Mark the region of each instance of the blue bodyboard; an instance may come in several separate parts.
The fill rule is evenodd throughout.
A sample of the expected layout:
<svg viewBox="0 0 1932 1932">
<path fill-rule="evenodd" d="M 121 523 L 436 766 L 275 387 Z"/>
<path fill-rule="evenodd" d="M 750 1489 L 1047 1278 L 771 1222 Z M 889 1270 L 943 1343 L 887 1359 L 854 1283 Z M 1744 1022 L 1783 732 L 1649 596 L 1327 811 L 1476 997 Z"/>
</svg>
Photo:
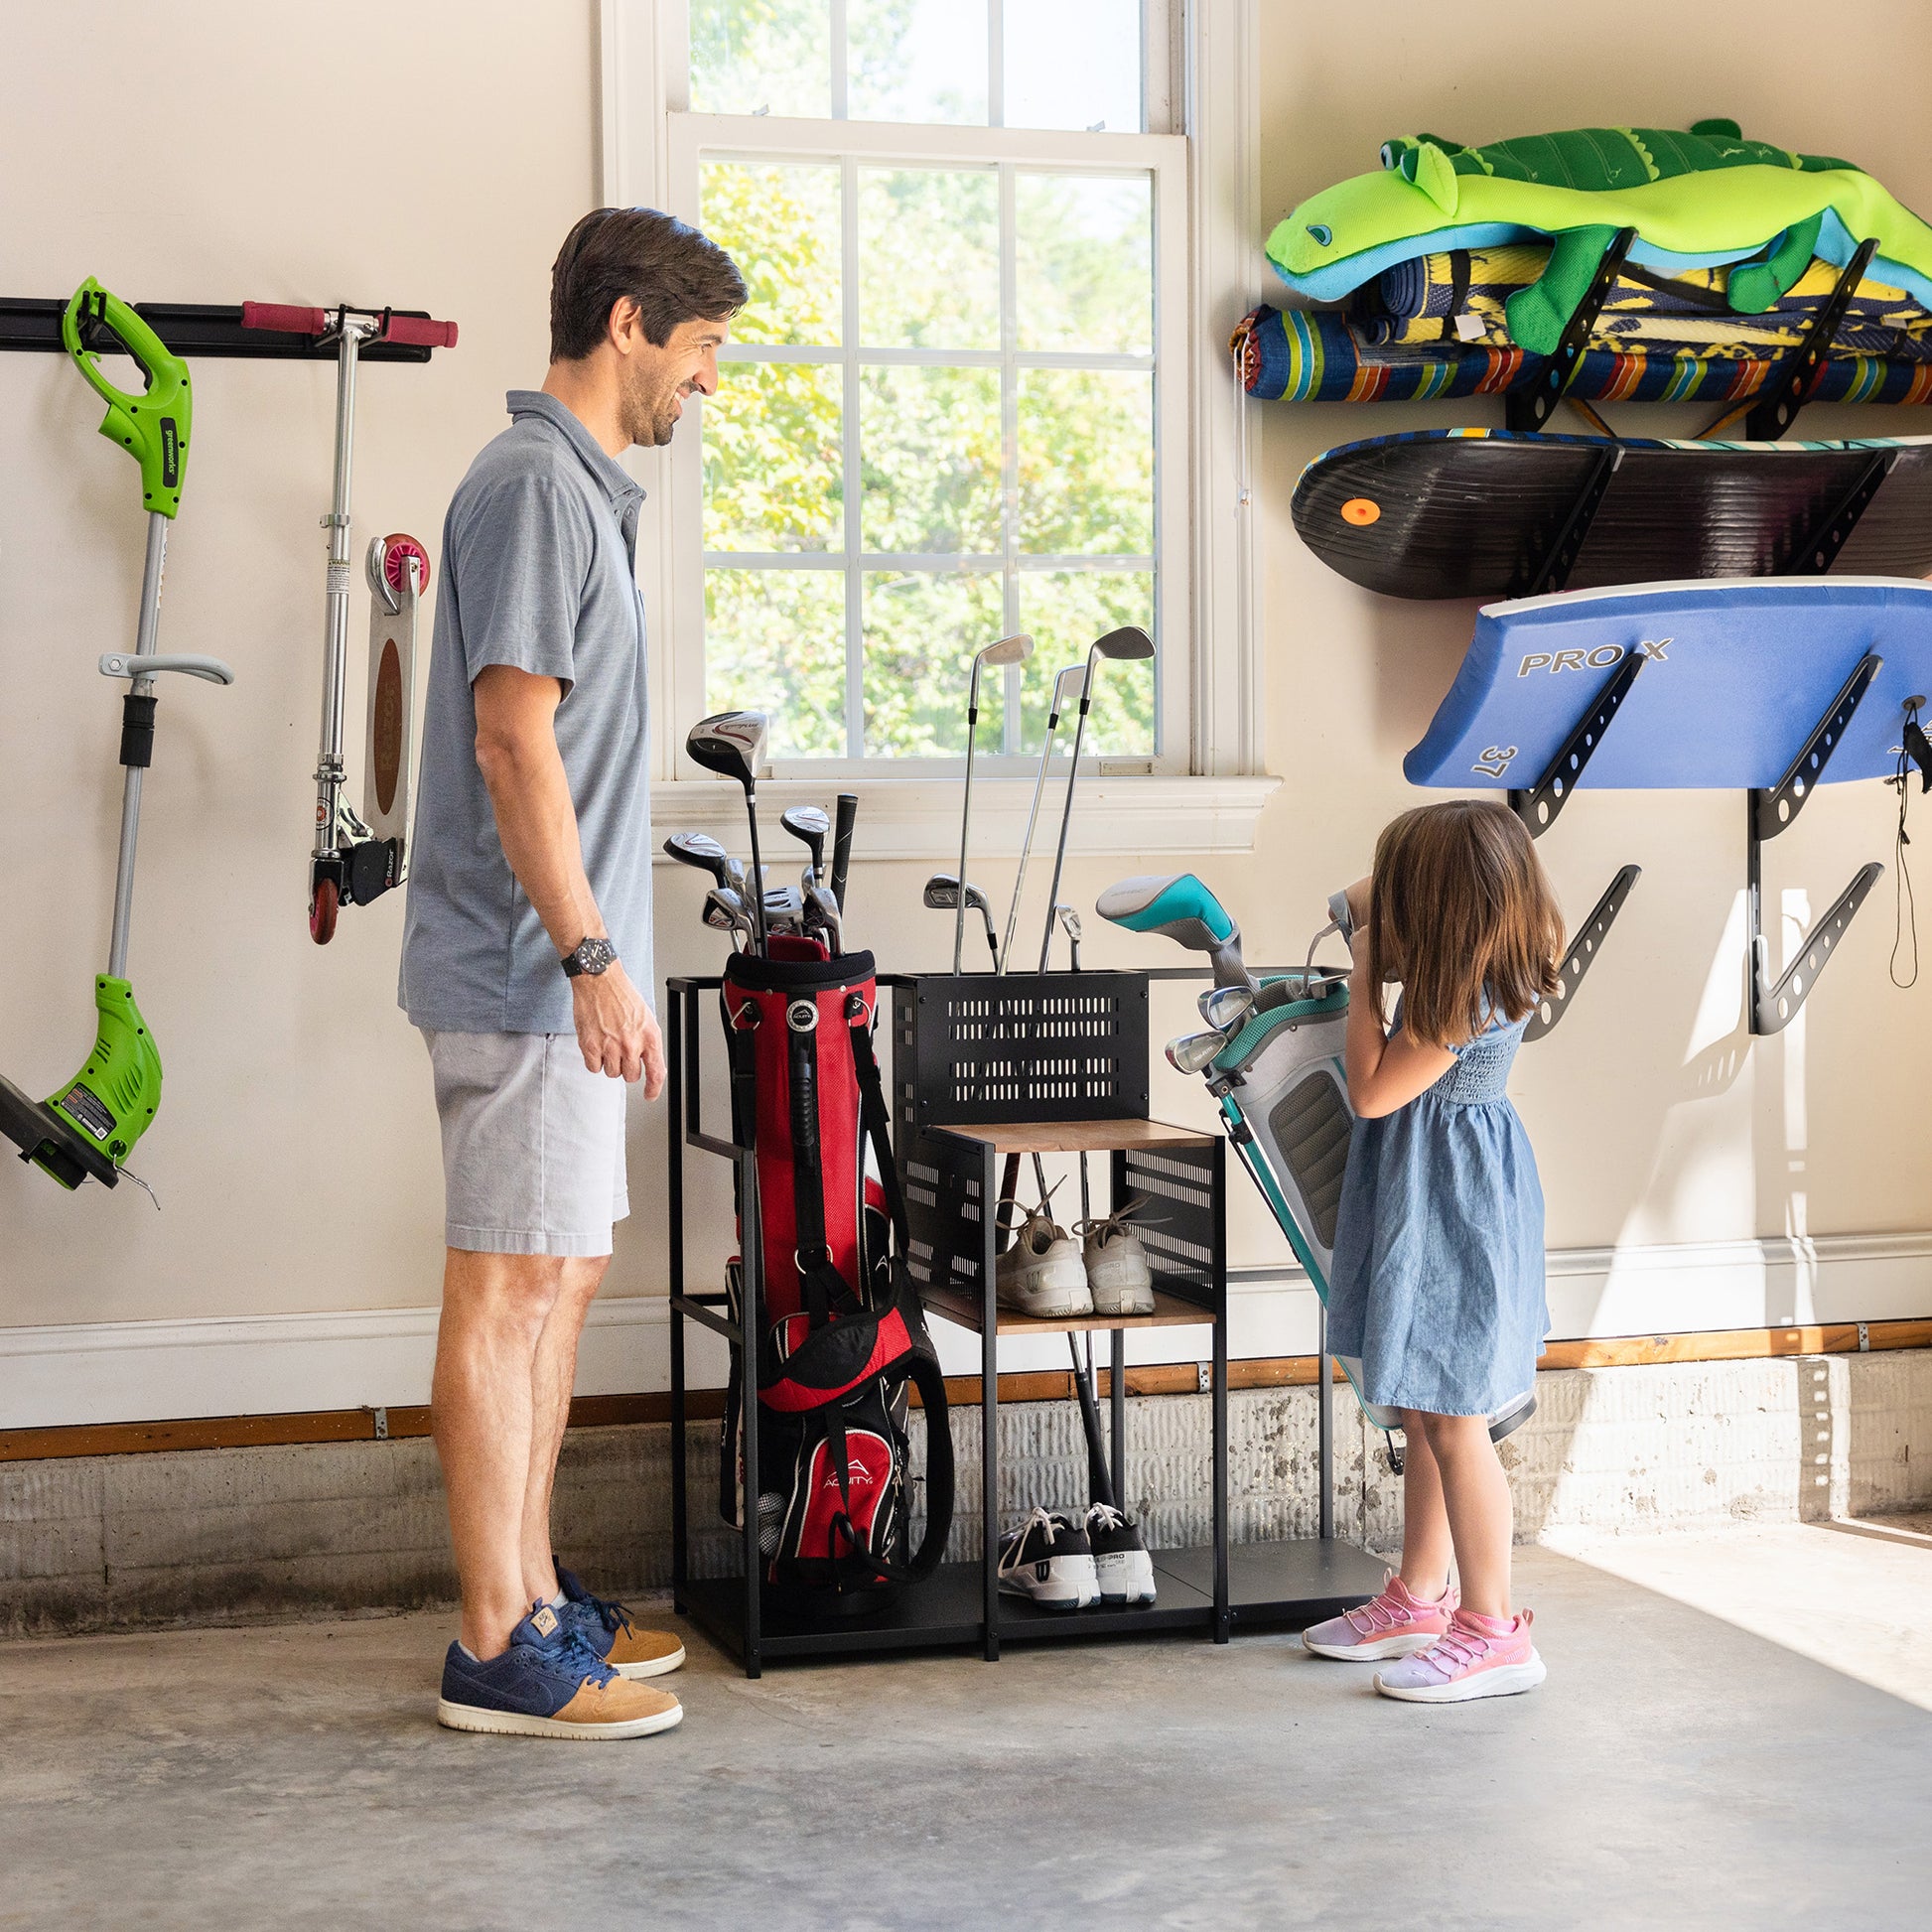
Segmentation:
<svg viewBox="0 0 1932 1932">
<path fill-rule="evenodd" d="M 1580 778 L 1578 788 L 1743 788 L 1775 786 L 1867 651 L 1884 660 L 1823 774 L 1831 782 L 1888 776 L 1895 766 L 1904 698 L 1932 691 L 1932 584 L 1905 579 L 1831 577 L 1662 583 L 1546 596 L 1484 607 L 1460 669 L 1423 739 L 1405 758 L 1404 774 L 1417 785 L 1471 789 L 1532 788 L 1634 652 L 1646 660 Z"/>
</svg>

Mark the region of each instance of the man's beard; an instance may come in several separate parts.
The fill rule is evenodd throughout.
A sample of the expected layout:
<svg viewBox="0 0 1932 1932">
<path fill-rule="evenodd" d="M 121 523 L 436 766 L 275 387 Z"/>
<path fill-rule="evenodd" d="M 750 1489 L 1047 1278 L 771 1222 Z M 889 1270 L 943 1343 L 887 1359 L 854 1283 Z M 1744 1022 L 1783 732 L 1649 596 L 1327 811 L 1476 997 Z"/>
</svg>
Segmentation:
<svg viewBox="0 0 1932 1932">
<path fill-rule="evenodd" d="M 678 388 L 661 389 L 642 383 L 624 398 L 623 428 L 630 443 L 644 447 L 661 447 L 669 444 L 681 417 Z"/>
</svg>

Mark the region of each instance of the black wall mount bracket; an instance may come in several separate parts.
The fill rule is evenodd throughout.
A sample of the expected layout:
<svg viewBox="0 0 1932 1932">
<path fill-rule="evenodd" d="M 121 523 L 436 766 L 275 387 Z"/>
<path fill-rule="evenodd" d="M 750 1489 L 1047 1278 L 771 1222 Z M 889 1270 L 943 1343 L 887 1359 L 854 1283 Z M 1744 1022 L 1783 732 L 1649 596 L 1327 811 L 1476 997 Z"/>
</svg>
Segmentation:
<svg viewBox="0 0 1932 1932">
<path fill-rule="evenodd" d="M 1800 1011 L 1837 944 L 1884 869 L 1876 862 L 1864 865 L 1814 925 L 1800 956 L 1774 981 L 1770 973 L 1768 940 L 1763 928 L 1762 846 L 1792 826 L 1819 782 L 1846 729 L 1883 662 L 1869 651 L 1861 660 L 1774 787 L 1751 789 L 1747 799 L 1747 911 L 1750 979 L 1749 1032 L 1762 1037 L 1782 1031 Z"/>
</svg>

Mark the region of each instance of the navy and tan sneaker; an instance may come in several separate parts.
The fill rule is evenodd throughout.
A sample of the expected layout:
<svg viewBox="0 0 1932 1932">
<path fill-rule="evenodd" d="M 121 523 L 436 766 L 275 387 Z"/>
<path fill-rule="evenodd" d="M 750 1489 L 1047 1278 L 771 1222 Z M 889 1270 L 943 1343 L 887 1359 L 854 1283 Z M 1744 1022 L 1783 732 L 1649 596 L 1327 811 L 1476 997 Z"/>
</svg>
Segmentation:
<svg viewBox="0 0 1932 1932">
<path fill-rule="evenodd" d="M 1094 1503 L 1085 1515 L 1084 1528 L 1093 1554 L 1101 1602 L 1110 1606 L 1155 1602 L 1156 1583 L 1152 1562 L 1135 1519 L 1108 1504 Z"/>
<path fill-rule="evenodd" d="M 507 1649 L 498 1656 L 482 1662 L 453 1642 L 447 1655 L 437 1715 L 442 1725 L 463 1730 L 592 1740 L 635 1737 L 674 1727 L 682 1721 L 682 1707 L 675 1697 L 626 1680 L 601 1659 L 556 1609 L 539 1600 L 512 1631 Z"/>
<path fill-rule="evenodd" d="M 674 1633 L 638 1627 L 621 1603 L 601 1598 L 586 1589 L 573 1572 L 556 1564 L 557 1581 L 566 1600 L 559 1614 L 573 1627 L 600 1659 L 626 1679 L 644 1679 L 674 1671 L 686 1662 L 685 1646 Z"/>
</svg>

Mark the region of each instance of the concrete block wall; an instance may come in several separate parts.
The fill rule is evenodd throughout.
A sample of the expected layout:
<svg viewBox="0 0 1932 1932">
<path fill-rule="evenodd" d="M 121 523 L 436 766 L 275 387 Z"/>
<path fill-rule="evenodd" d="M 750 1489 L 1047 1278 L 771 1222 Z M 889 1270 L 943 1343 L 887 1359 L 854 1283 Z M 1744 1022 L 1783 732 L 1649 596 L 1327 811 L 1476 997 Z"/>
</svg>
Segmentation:
<svg viewBox="0 0 1932 1932">
<path fill-rule="evenodd" d="M 455 1598 L 434 1448 L 419 1439 L 0 1463 L 0 1635 L 43 1634 L 418 1607 Z M 1524 1542 L 1575 1529 L 1638 1531 L 1872 1513 L 1932 1503 L 1932 1350 L 1900 1353 L 1550 1372 L 1539 1378 L 1539 1414 L 1503 1446 Z M 608 1590 L 640 1592 L 669 1583 L 670 1444 L 667 1424 L 575 1431 L 566 1441 L 555 1497 L 558 1550 Z M 1229 1402 L 1231 1529 L 1238 1542 L 1315 1533 L 1316 1405 L 1312 1388 L 1236 1391 Z M 1156 1548 L 1206 1542 L 1209 1533 L 1210 1398 L 1189 1395 L 1129 1400 L 1129 1502 Z M 1071 1509 L 1085 1501 L 1085 1450 L 1077 1407 L 1066 1401 L 1002 1409 L 1000 1515 L 1008 1522 L 1035 1503 Z M 1400 1484 L 1353 1401 L 1339 1391 L 1334 1404 L 1336 1534 L 1387 1551 L 1401 1541 Z M 717 1424 L 688 1429 L 693 1572 L 731 1575 L 739 1546 L 715 1511 Z M 969 1561 L 980 1551 L 979 1410 L 952 1415 L 959 1490 L 948 1556 Z M 913 1417 L 915 1450 L 923 1463 L 923 1417 Z"/>
</svg>

